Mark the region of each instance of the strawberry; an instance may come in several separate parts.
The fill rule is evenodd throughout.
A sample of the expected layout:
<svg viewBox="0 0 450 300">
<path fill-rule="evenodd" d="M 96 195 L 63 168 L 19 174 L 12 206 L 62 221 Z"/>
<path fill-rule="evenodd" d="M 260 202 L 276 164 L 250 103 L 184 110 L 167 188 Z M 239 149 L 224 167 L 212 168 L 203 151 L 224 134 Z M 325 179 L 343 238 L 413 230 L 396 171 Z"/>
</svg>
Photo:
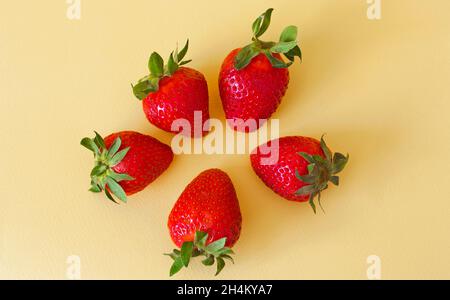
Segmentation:
<svg viewBox="0 0 450 300">
<path fill-rule="evenodd" d="M 302 54 L 297 42 L 297 27 L 289 26 L 282 32 L 279 42 L 266 42 L 259 39 L 269 27 L 273 9 L 269 9 L 253 23 L 253 42 L 243 48 L 235 49 L 227 56 L 222 65 L 219 77 L 219 90 L 227 120 L 234 122 L 232 126 L 236 131 L 253 132 L 263 124 L 260 120 L 264 121 L 272 116 L 277 109 L 288 87 L 289 79 L 288 67 L 293 64 L 297 55 L 301 60 Z M 290 62 L 284 62 L 281 54 L 285 56 Z M 252 120 L 257 121 L 252 124 Z"/>
<path fill-rule="evenodd" d="M 233 260 L 229 254 L 233 254 L 232 248 L 239 238 L 241 229 L 242 219 L 238 199 L 232 181 L 226 173 L 217 169 L 212 169 L 203 172 L 190 183 L 185 189 L 175 204 L 169 216 L 168 226 L 172 240 L 181 250 L 176 249 L 169 255 L 174 261 L 170 271 L 171 276 L 189 265 L 190 258 L 202 255 L 206 257 L 202 262 L 205 266 L 210 266 L 217 262 L 217 276 L 225 265 L 225 259 Z"/>
<path fill-rule="evenodd" d="M 316 207 L 314 201 L 315 197 L 318 196 L 318 201 L 321 208 L 321 192 L 328 188 L 328 181 L 337 186 L 339 185 L 339 177 L 335 176 L 342 171 L 348 162 L 349 157 L 339 153 L 332 154 L 322 137 L 321 141 L 307 137 L 297 137 L 284 137 L 270 142 L 255 149 L 251 155 L 251 162 L 253 169 L 266 185 L 281 196 L 291 201 L 304 202 L 308 201 L 316 214 Z M 278 161 L 273 164 L 262 164 L 266 147 L 271 147 L 274 143 L 278 143 Z"/>
<path fill-rule="evenodd" d="M 125 131 L 117 133 L 111 134 L 104 139 L 95 131 L 95 138 L 84 138 L 81 142 L 82 145 L 94 153 L 95 165 L 91 173 L 91 186 L 90 191 L 96 193 L 104 191 L 107 197 L 112 201 L 117 203 L 113 195 L 122 201 L 127 203 L 127 197 L 141 191 L 145 188 L 163 173 L 169 166 L 173 159 L 173 153 L 170 147 L 162 143 L 153 137 L 130 131 Z"/>
<path fill-rule="evenodd" d="M 172 52 L 166 66 L 164 61 L 158 53 L 154 52 L 150 55 L 149 64 L 150 74 L 139 80 L 137 84 L 132 86 L 134 94 L 138 99 L 143 101 L 143 110 L 148 120 L 153 124 L 161 129 L 170 132 L 179 133 L 181 128 L 172 128 L 173 121 L 181 119 L 188 120 L 191 128 L 190 136 L 198 136 L 194 131 L 194 112 L 198 111 L 204 121 L 209 120 L 209 100 L 207 83 L 203 74 L 193 69 L 182 66 L 190 62 L 192 60 L 183 61 L 188 49 L 189 40 L 180 52 L 176 50 Z M 199 130 L 204 135 L 206 132 Z"/>
</svg>

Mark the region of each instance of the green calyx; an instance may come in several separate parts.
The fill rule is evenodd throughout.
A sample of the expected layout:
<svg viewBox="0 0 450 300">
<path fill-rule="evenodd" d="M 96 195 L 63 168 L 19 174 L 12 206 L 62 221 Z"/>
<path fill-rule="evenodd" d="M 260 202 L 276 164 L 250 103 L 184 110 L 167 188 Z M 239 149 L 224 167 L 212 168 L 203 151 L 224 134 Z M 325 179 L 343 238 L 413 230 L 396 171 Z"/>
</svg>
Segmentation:
<svg viewBox="0 0 450 300">
<path fill-rule="evenodd" d="M 254 21 L 252 28 L 253 32 L 253 42 L 240 50 L 235 59 L 235 68 L 238 70 L 244 69 L 255 57 L 262 53 L 268 58 L 274 68 L 287 68 L 295 62 L 295 57 L 302 59 L 302 53 L 297 41 L 298 30 L 296 26 L 289 26 L 284 29 L 280 37 L 279 42 L 264 42 L 259 39 L 267 30 L 270 24 L 273 10 L 272 7 Z M 290 61 L 286 63 L 273 55 L 277 53 L 283 55 Z"/>
<path fill-rule="evenodd" d="M 149 59 L 148 66 L 150 74 L 140 79 L 136 85 L 132 85 L 133 93 L 140 101 L 147 97 L 149 93 L 159 91 L 159 81 L 164 77 L 169 77 L 173 75 L 180 67 L 192 61 L 190 60 L 183 61 L 184 58 L 188 50 L 189 40 L 187 40 L 186 44 L 182 50 L 178 52 L 178 46 L 176 50 L 171 53 L 168 61 L 166 66 L 162 57 L 156 52 L 152 53 Z"/>
<path fill-rule="evenodd" d="M 318 196 L 318 202 L 323 211 L 321 203 L 321 192 L 328 188 L 328 183 L 330 182 L 337 186 L 339 185 L 339 177 L 335 176 L 344 169 L 349 159 L 349 155 L 345 156 L 340 153 L 335 153 L 333 154 L 326 144 L 322 135 L 321 142 L 321 147 L 325 155 L 325 158 L 319 155 L 311 155 L 302 151 L 298 154 L 301 156 L 309 163 L 308 168 L 308 175 L 302 176 L 299 173 L 296 169 L 296 177 L 307 185 L 303 187 L 296 192 L 297 195 L 309 195 L 309 202 L 315 213 L 316 213 L 316 206 L 314 202 L 315 197 Z"/>
<path fill-rule="evenodd" d="M 103 138 L 95 131 L 95 138 L 85 138 L 81 140 L 81 145 L 94 153 L 95 165 L 90 174 L 91 180 L 91 186 L 89 191 L 96 193 L 104 191 L 107 197 L 113 202 L 117 203 L 113 196 L 113 195 L 123 202 L 127 203 L 127 197 L 125 192 L 118 182 L 134 180 L 134 178 L 126 174 L 122 174 L 116 173 L 113 169 L 113 167 L 120 163 L 129 151 L 129 147 L 122 150 L 118 151 L 121 145 L 121 141 L 120 137 L 117 137 L 109 149 L 107 149 Z"/>
<path fill-rule="evenodd" d="M 172 253 L 166 255 L 172 258 L 173 262 L 170 271 L 170 276 L 172 276 L 179 272 L 184 267 L 188 267 L 191 259 L 195 257 L 201 256 L 205 257 L 202 261 L 203 265 L 207 266 L 217 265 L 216 276 L 222 271 L 225 266 L 225 260 L 229 260 L 234 264 L 234 259 L 230 256 L 235 253 L 229 248 L 225 246 L 226 242 L 226 238 L 219 239 L 207 245 L 206 242 L 208 238 L 208 233 L 197 231 L 195 235 L 194 241 L 188 242 L 183 242 L 181 249 L 182 250 L 174 249 Z"/>
</svg>

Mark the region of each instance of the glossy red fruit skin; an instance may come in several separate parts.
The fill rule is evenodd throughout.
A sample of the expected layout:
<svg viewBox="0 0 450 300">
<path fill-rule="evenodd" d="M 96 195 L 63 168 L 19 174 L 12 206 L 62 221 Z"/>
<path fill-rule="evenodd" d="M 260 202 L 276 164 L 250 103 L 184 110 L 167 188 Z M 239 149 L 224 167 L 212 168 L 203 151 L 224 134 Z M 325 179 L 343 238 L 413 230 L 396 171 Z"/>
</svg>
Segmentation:
<svg viewBox="0 0 450 300">
<path fill-rule="evenodd" d="M 309 201 L 309 195 L 304 195 L 300 196 L 295 194 L 299 189 L 306 185 L 296 177 L 296 169 L 302 176 L 308 174 L 307 166 L 308 162 L 297 153 L 304 152 L 313 155 L 319 155 L 325 158 L 324 154 L 319 141 L 313 138 L 291 136 L 293 137 L 284 137 L 279 139 L 279 159 L 277 163 L 272 165 L 261 165 L 261 157 L 266 157 L 261 155 L 260 146 L 252 152 L 250 158 L 252 166 L 255 172 L 268 187 L 281 196 L 290 201 L 305 202 Z M 271 140 L 268 145 L 270 146 L 272 142 Z"/>
<path fill-rule="evenodd" d="M 225 172 L 217 169 L 212 169 L 203 172 L 192 181 L 185 189 L 175 204 L 168 218 L 168 226 L 171 237 L 174 243 L 180 248 L 185 241 L 193 241 L 196 231 L 202 231 L 208 233 L 209 237 L 207 243 L 226 237 L 226 246 L 231 247 L 236 243 L 239 238 L 241 229 L 242 219 L 240 208 L 235 189 L 231 180 Z"/>
<path fill-rule="evenodd" d="M 288 87 L 289 81 L 289 72 L 287 68 L 283 69 L 273 68 L 271 64 L 265 55 L 261 54 L 254 58 L 247 67 L 239 71 L 235 69 L 234 65 L 235 57 L 241 49 L 235 49 L 227 56 L 222 65 L 219 77 L 219 89 L 226 118 L 232 120 L 241 119 L 245 121 L 252 119 L 257 120 L 259 129 L 259 119 L 269 119 L 277 109 Z M 242 128 L 237 128 L 238 131 L 255 131 Z M 275 54 L 275 58 L 282 59 L 279 54 Z"/>
<path fill-rule="evenodd" d="M 179 133 L 179 131 L 172 131 L 171 128 L 173 122 L 178 119 L 187 119 L 191 125 L 191 136 L 194 136 L 194 111 L 201 111 L 203 123 L 209 119 L 209 103 L 208 88 L 206 80 L 202 73 L 190 68 L 184 67 L 180 67 L 172 76 L 162 78 L 159 83 L 159 91 L 150 93 L 143 101 L 143 110 L 148 120 L 157 127 L 168 132 Z"/>
<path fill-rule="evenodd" d="M 128 196 L 132 195 L 141 191 L 160 176 L 170 165 L 174 156 L 171 148 L 167 145 L 162 143 L 153 137 L 130 131 L 124 131 L 109 135 L 104 139 L 106 147 L 109 149 L 112 144 L 117 137 L 121 138 L 122 143 L 119 151 L 130 146 L 130 149 L 122 161 L 117 165 L 112 168 L 116 173 L 127 174 L 136 179 L 135 180 L 118 182 Z"/>
</svg>

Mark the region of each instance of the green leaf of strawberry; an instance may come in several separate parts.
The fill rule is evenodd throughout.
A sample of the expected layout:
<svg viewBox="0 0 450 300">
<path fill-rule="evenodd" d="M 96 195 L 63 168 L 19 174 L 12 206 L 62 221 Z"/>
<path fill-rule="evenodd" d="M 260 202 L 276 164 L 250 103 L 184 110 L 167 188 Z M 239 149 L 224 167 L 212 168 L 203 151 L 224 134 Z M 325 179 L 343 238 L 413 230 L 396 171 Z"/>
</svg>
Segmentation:
<svg viewBox="0 0 450 300">
<path fill-rule="evenodd" d="M 159 81 L 164 77 L 169 77 L 178 71 L 179 67 L 188 63 L 192 60 L 182 61 L 187 53 L 189 45 L 189 40 L 187 40 L 186 44 L 183 49 L 179 53 L 177 49 L 171 53 L 168 60 L 167 65 L 164 65 L 164 60 L 157 52 L 153 52 L 150 57 L 148 63 L 148 67 L 150 74 L 144 77 L 138 81 L 135 85 L 131 84 L 133 93 L 137 99 L 142 100 L 146 98 L 149 93 L 155 92 L 159 90 Z"/>
<path fill-rule="evenodd" d="M 164 73 L 164 62 L 163 58 L 158 54 L 159 53 L 153 52 L 150 57 L 149 60 L 149 69 L 151 73 L 154 77 L 159 77 L 163 75 Z"/>
<path fill-rule="evenodd" d="M 127 147 L 114 155 L 109 161 L 109 166 L 113 167 L 114 166 L 121 162 L 126 155 L 130 149 L 130 147 Z"/>
<path fill-rule="evenodd" d="M 88 138 L 84 138 L 83 140 L 82 138 L 81 145 L 83 146 L 94 153 L 95 154 L 99 153 L 99 149 L 98 147 L 92 139 Z"/>
<path fill-rule="evenodd" d="M 256 39 L 265 33 L 270 25 L 272 13 L 274 9 L 272 8 L 268 8 L 262 15 L 258 17 L 253 24 L 252 28 L 253 30 L 254 36 Z"/>
<path fill-rule="evenodd" d="M 273 53 L 284 53 L 288 52 L 298 45 L 296 41 L 291 41 L 289 42 L 280 42 L 273 46 L 270 50 Z"/>
<path fill-rule="evenodd" d="M 194 243 L 192 242 L 186 242 L 182 245 L 181 252 L 181 257 L 183 262 L 183 266 L 188 267 L 194 248 Z"/>
<path fill-rule="evenodd" d="M 95 135 L 94 141 L 99 148 L 102 149 L 106 149 L 106 146 L 104 140 L 99 134 L 98 132 L 94 131 Z"/>
<path fill-rule="evenodd" d="M 223 258 L 222 257 L 218 257 L 216 258 L 217 264 L 217 270 L 215 276 L 219 275 L 221 271 L 222 271 L 225 266 L 225 262 Z"/>
<path fill-rule="evenodd" d="M 345 156 L 343 154 L 339 153 L 335 153 L 333 159 L 333 164 L 332 166 L 333 174 L 337 174 L 341 172 L 345 167 L 349 159 L 349 155 Z"/>
<path fill-rule="evenodd" d="M 108 172 L 108 176 L 115 180 L 117 182 L 126 181 L 130 181 L 135 179 L 127 174 L 119 174 L 111 170 Z"/>
<path fill-rule="evenodd" d="M 108 166 L 101 164 L 102 165 L 98 165 L 93 168 L 90 174 L 92 178 L 93 175 L 94 176 L 98 176 L 104 173 L 108 168 Z"/>
<path fill-rule="evenodd" d="M 229 260 L 234 263 L 233 258 L 229 255 L 234 254 L 232 250 L 225 246 L 227 238 L 223 238 L 206 245 L 206 242 L 208 238 L 208 234 L 201 231 L 197 231 L 193 241 L 184 242 L 181 247 L 181 251 L 176 249 L 171 253 L 165 255 L 170 257 L 174 261 L 170 270 L 170 276 L 172 276 L 179 272 L 184 267 L 188 267 L 188 266 L 192 257 L 205 256 L 201 263 L 206 266 L 211 266 L 217 263 L 216 277 L 222 271 L 225 266 L 225 259 Z"/>
<path fill-rule="evenodd" d="M 91 188 L 88 190 L 94 193 L 99 193 L 103 190 L 100 189 L 102 188 L 98 186 L 98 185 L 91 181 Z"/>
<path fill-rule="evenodd" d="M 220 249 L 224 248 L 226 242 L 226 238 L 222 238 L 208 245 L 205 250 L 210 253 L 215 253 L 215 252 L 220 250 Z"/>
<path fill-rule="evenodd" d="M 182 61 L 186 55 L 189 47 L 189 39 L 188 39 L 185 45 L 181 51 L 176 55 L 177 59 L 177 63 Z"/>
<path fill-rule="evenodd" d="M 286 27 L 283 31 L 280 37 L 280 42 L 291 42 L 296 41 L 298 32 L 298 28 L 295 26 L 291 26 L 293 25 Z"/>
<path fill-rule="evenodd" d="M 123 181 L 130 181 L 135 179 L 127 174 L 120 174 L 113 171 L 112 168 L 121 162 L 129 151 L 129 147 L 117 152 L 121 145 L 121 140 L 118 136 L 107 150 L 104 139 L 96 132 L 94 138 L 83 138 L 80 143 L 83 146 L 94 153 L 95 165 L 90 174 L 91 180 L 91 186 L 89 190 L 94 193 L 98 193 L 104 191 L 108 199 L 116 203 L 113 195 L 115 196 L 123 202 L 127 202 L 127 197 L 125 192 L 118 182 Z"/>
<path fill-rule="evenodd" d="M 339 185 L 339 177 L 335 175 L 342 171 L 348 162 L 349 155 L 345 156 L 340 153 L 333 154 L 325 142 L 323 135 L 320 142 L 321 148 L 325 156 L 325 158 L 319 155 L 313 155 L 303 152 L 297 153 L 309 163 L 308 168 L 308 175 L 301 176 L 296 169 L 296 178 L 306 184 L 295 193 L 298 195 L 310 195 L 309 203 L 316 214 L 316 208 L 314 200 L 317 195 L 319 203 L 323 211 L 320 201 L 322 191 L 328 188 L 328 182 L 330 182 L 337 186 Z"/>
<path fill-rule="evenodd" d="M 171 267 L 170 272 L 170 276 L 172 276 L 179 272 L 183 267 L 184 265 L 181 257 L 179 257 L 175 259 Z"/>
<path fill-rule="evenodd" d="M 299 57 L 300 61 L 302 60 L 302 54 L 301 50 L 299 46 L 296 46 L 288 52 L 283 54 L 292 62 L 296 61 L 295 60 L 295 57 Z"/>
<path fill-rule="evenodd" d="M 272 15 L 273 9 L 269 8 L 253 22 L 252 27 L 253 34 L 252 43 L 242 48 L 236 57 L 235 62 L 235 68 L 238 70 L 242 70 L 258 55 L 263 53 L 269 60 L 274 68 L 288 68 L 294 61 L 296 56 L 302 59 L 301 50 L 297 43 L 297 38 L 298 30 L 296 26 L 289 26 L 284 29 L 280 36 L 280 39 L 278 43 L 272 42 L 264 42 L 259 39 L 267 30 L 270 24 Z M 287 63 L 277 58 L 272 55 L 274 53 L 282 54 L 291 62 Z"/>
<path fill-rule="evenodd" d="M 202 261 L 202 265 L 203 264 L 206 266 L 212 266 L 214 264 L 215 260 L 214 256 L 210 255 L 208 256 L 207 257 L 207 258 Z"/>
<path fill-rule="evenodd" d="M 324 140 L 324 136 L 322 136 L 321 139 L 320 144 L 321 142 L 321 147 L 324 153 L 327 160 L 330 161 L 332 159 L 332 155 L 331 151 L 327 145 L 326 144 Z"/>
<path fill-rule="evenodd" d="M 271 54 L 273 53 L 267 50 L 264 50 L 264 53 L 271 63 L 274 68 L 285 68 L 289 67 L 291 63 L 287 63 L 287 64 L 281 60 L 280 60 L 276 58 Z"/>
<path fill-rule="evenodd" d="M 119 136 L 113 143 L 110 148 L 108 152 L 108 158 L 111 159 L 117 152 L 121 145 L 121 140 Z"/>
<path fill-rule="evenodd" d="M 238 70 L 244 69 L 251 61 L 253 58 L 260 54 L 260 51 L 252 44 L 250 44 L 242 49 L 238 54 L 235 59 L 235 68 Z"/>
<path fill-rule="evenodd" d="M 177 71 L 179 66 L 178 65 L 175 61 L 174 58 L 173 53 L 172 53 L 169 58 L 169 59 L 167 67 L 168 74 L 172 74 L 176 72 Z"/>
<path fill-rule="evenodd" d="M 125 203 L 127 202 L 127 199 L 126 194 L 122 187 L 112 178 L 108 176 L 106 178 L 106 183 L 108 187 L 114 195 L 118 197 L 119 199 Z"/>
</svg>

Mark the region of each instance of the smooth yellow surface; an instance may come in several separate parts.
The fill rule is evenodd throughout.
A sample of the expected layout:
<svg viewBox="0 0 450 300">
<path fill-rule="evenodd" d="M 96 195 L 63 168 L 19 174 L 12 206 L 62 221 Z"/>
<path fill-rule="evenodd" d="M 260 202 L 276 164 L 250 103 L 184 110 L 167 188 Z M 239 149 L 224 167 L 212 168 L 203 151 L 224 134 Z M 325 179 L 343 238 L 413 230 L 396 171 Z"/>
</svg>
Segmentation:
<svg viewBox="0 0 450 300">
<path fill-rule="evenodd" d="M 220 279 L 366 279 L 367 257 L 375 254 L 381 258 L 383 279 L 413 278 L 418 279 L 450 278 L 450 158 L 450 2 L 446 0 L 382 0 L 382 20 L 369 20 L 366 15 L 368 5 L 365 0 L 215 1 L 82 0 L 81 20 L 66 19 L 67 1 L 1 1 L 0 20 L 0 134 L 1 145 L 0 266 L 0 278 L 66 279 L 66 258 L 71 255 L 80 255 L 82 279 L 168 279 L 169 259 L 161 255 L 173 247 L 165 224 L 172 206 L 186 185 L 201 171 L 217 166 L 229 173 L 235 183 L 243 215 L 242 236 L 236 247 L 236 265 L 226 267 Z M 78 143 L 95 129 L 103 134 L 128 129 L 150 134 L 169 144 L 172 136 L 150 125 L 145 118 L 140 104 L 131 93 L 130 83 L 145 74 L 148 54 L 155 49 L 166 57 L 178 41 L 192 40 L 188 57 L 194 59 L 190 66 L 204 72 L 209 84 L 212 117 L 223 119 L 217 84 L 219 66 L 229 51 L 249 42 L 252 19 L 269 7 L 275 8 L 272 25 L 264 39 L 275 39 L 286 25 L 297 24 L 305 61 L 290 68 L 291 82 L 287 95 L 274 117 L 281 120 L 281 135 L 304 135 L 318 137 L 326 131 L 329 144 L 334 150 L 351 153 L 350 164 L 341 176 L 342 186 L 325 191 L 322 199 L 327 213 L 315 215 L 308 205 L 285 201 L 266 188 L 253 172 L 247 156 L 177 156 L 167 172 L 143 192 L 131 198 L 128 204 L 117 206 L 87 191 L 92 158 Z M 177 279 L 210 279 L 214 272 L 196 262 Z"/>
</svg>

